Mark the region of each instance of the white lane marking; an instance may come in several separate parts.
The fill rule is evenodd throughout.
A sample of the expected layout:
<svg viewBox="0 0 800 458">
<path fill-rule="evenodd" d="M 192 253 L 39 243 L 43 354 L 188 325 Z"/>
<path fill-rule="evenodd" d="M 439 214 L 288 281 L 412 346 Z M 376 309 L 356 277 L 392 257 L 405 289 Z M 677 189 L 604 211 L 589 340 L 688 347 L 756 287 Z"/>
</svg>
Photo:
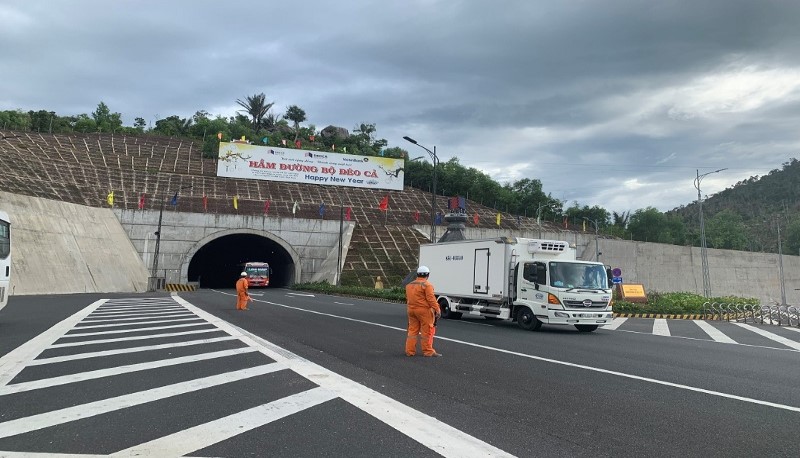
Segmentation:
<svg viewBox="0 0 800 458">
<path fill-rule="evenodd" d="M 335 304 L 344 305 L 355 305 L 352 303 L 348 303 L 338 302 L 334 301 Z"/>
<path fill-rule="evenodd" d="M 152 345 L 143 346 L 83 353 L 53 357 L 36 359 L 29 362 L 29 366 L 49 364 L 76 360 L 138 352 L 147 351 L 151 351 L 181 347 L 207 344 L 225 341 L 236 340 L 235 337 L 227 336 L 220 337 L 164 344 Z"/>
<path fill-rule="evenodd" d="M 134 372 L 183 364 L 219 358 L 258 351 L 256 349 L 247 347 L 233 349 L 185 356 L 127 365 L 78 373 L 9 385 L 0 388 L 0 396 L 73 383 Z"/>
<path fill-rule="evenodd" d="M 792 331 L 799 332 L 800 332 L 800 328 L 786 327 L 782 328 L 784 329 L 788 329 Z"/>
<path fill-rule="evenodd" d="M 93 316 L 110 316 L 133 315 L 139 315 L 147 313 L 164 312 L 175 312 L 184 308 L 182 307 L 168 307 L 160 306 L 156 307 L 143 309 L 139 308 L 134 308 L 122 310 L 98 310 L 90 315 Z"/>
<path fill-rule="evenodd" d="M 750 325 L 742 323 L 731 323 L 748 330 L 753 332 L 769 339 L 787 346 L 795 350 L 800 350 L 800 343 L 796 342 L 784 337 L 778 335 Z"/>
<path fill-rule="evenodd" d="M 73 454 L 51 453 L 27 452 L 17 452 L 0 450 L 0 457 L 5 458 L 81 458 L 107 458 L 109 455 L 81 454 Z"/>
<path fill-rule="evenodd" d="M 277 363 L 263 365 L 186 381 L 115 397 L 12 420 L 0 424 L 0 438 L 3 438 L 38 430 L 77 420 L 83 419 L 183 394 L 251 378 L 286 369 L 284 365 Z"/>
<path fill-rule="evenodd" d="M 480 323 L 471 321 L 462 321 L 462 323 L 467 324 L 473 325 L 486 326 L 493 327 L 494 325 L 484 323 Z"/>
<path fill-rule="evenodd" d="M 628 318 L 614 318 L 611 323 L 602 327 L 602 329 L 611 330 L 615 330 L 619 328 L 620 326 L 626 322 Z"/>
<path fill-rule="evenodd" d="M 139 336 L 134 336 L 117 338 L 101 339 L 89 340 L 74 342 L 69 342 L 51 345 L 48 349 L 70 347 L 108 343 L 141 340 L 146 340 L 156 338 L 181 336 L 214 332 L 219 332 L 219 330 L 215 328 L 211 328 L 209 329 L 205 329 L 179 332 L 155 334 Z"/>
<path fill-rule="evenodd" d="M 208 323 L 200 322 L 196 323 L 190 323 L 174 325 L 156 326 L 152 327 L 136 328 L 117 330 L 100 331 L 92 332 L 71 333 L 65 334 L 62 338 L 78 337 L 85 336 L 103 335 L 124 333 L 148 331 L 190 327 L 208 325 Z"/>
<path fill-rule="evenodd" d="M 736 344 L 737 342 L 732 339 L 710 324 L 703 320 L 691 320 L 716 342 L 731 343 Z"/>
<path fill-rule="evenodd" d="M 183 313 L 185 314 L 189 313 L 184 310 L 176 309 L 177 310 L 167 311 L 147 312 L 135 313 L 125 312 L 124 314 L 114 315 L 99 315 L 93 314 L 87 317 L 84 321 L 85 322 L 96 320 L 105 320 L 121 318 L 132 317 L 146 318 L 147 317 L 157 318 L 161 315 L 166 315 Z"/>
<path fill-rule="evenodd" d="M 795 352 L 797 351 L 789 348 L 780 348 L 772 346 L 759 345 L 738 343 L 738 342 L 734 345 L 763 349 L 773 351 L 777 351 Z M 671 338 L 678 339 L 694 340 L 696 341 L 710 343 L 722 343 L 720 342 L 711 341 L 707 339 L 673 335 Z M 646 335 L 650 336 L 653 333 L 649 332 L 633 331 L 631 330 L 619 329 L 618 332 L 623 332 L 635 334 Z"/>
<path fill-rule="evenodd" d="M 349 403 L 434 451 L 446 457 L 487 456 L 507 457 L 512 456 L 502 450 L 465 433 L 445 423 L 353 381 L 323 367 L 313 363 L 198 308 L 177 295 L 173 295 L 174 299 L 219 328 L 237 337 L 246 344 L 254 347 L 267 356 L 325 389 L 334 393 Z"/>
<path fill-rule="evenodd" d="M 323 388 L 318 387 L 212 421 L 183 430 L 112 454 L 111 456 L 183 456 L 231 438 L 251 430 L 318 405 L 336 398 L 335 394 Z"/>
<path fill-rule="evenodd" d="M 75 326 L 72 330 L 78 330 L 98 328 L 118 327 L 127 326 L 134 326 L 142 324 L 151 324 L 170 323 L 177 322 L 194 321 L 201 320 L 201 318 L 195 316 L 190 318 L 183 318 L 162 320 L 148 321 L 142 321 L 140 322 L 134 321 L 118 324 L 111 323 L 111 324 L 94 325 L 80 326 Z M 69 334 L 65 334 L 68 336 Z"/>
<path fill-rule="evenodd" d="M 671 335 L 666 319 L 654 319 L 652 334 L 656 335 L 669 336 Z"/>
<path fill-rule="evenodd" d="M 800 407 L 780 404 L 696 387 L 626 373 L 558 360 L 516 352 L 500 348 L 483 345 L 451 338 L 443 337 L 437 334 L 436 339 L 448 341 L 474 347 L 522 357 L 534 360 L 592 371 L 646 382 L 654 384 L 672 387 L 755 404 L 792 411 L 800 412 Z M 265 303 L 308 313 L 320 315 L 400 331 L 405 333 L 408 329 L 346 317 L 320 312 L 268 301 L 259 301 Z M 176 300 L 184 300 L 176 296 Z M 208 316 L 204 311 L 202 316 Z M 190 309 L 197 309 L 191 305 Z M 194 312 L 200 315 L 199 311 Z"/>
<path fill-rule="evenodd" d="M 56 324 L 47 330 L 8 353 L 0 359 L 0 386 L 7 384 L 27 365 L 37 356 L 60 337 L 67 331 L 101 305 L 106 302 L 106 299 L 101 299 L 91 304 L 67 318 Z"/>
<path fill-rule="evenodd" d="M 144 316 L 141 316 L 136 318 L 121 318 L 107 319 L 87 320 L 85 319 L 75 327 L 77 328 L 81 328 L 80 324 L 86 324 L 105 323 L 112 322 L 121 324 L 126 321 L 145 320 L 148 318 Z M 153 319 L 174 318 L 185 318 L 191 314 L 187 312 L 185 313 L 175 314 L 171 315 L 157 316 L 152 317 Z"/>
<path fill-rule="evenodd" d="M 313 294 L 309 294 L 297 293 L 287 292 L 286 295 L 295 296 L 314 297 L 316 296 Z"/>
</svg>

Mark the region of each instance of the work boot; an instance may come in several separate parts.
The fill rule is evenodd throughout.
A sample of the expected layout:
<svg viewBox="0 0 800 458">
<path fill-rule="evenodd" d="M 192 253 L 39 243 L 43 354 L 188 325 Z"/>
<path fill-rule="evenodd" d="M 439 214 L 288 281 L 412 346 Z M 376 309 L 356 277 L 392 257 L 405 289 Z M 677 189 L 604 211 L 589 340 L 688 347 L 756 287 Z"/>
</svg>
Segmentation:
<svg viewBox="0 0 800 458">
<path fill-rule="evenodd" d="M 435 352 L 433 354 L 429 355 L 423 355 L 426 357 L 441 357 L 442 355 L 441 353 Z"/>
</svg>

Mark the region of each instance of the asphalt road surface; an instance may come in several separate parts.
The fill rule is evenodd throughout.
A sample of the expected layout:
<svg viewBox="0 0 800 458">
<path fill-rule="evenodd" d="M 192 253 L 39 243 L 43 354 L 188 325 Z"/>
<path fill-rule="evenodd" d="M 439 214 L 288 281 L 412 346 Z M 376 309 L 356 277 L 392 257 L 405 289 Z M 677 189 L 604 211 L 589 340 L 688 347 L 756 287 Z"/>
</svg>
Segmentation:
<svg viewBox="0 0 800 458">
<path fill-rule="evenodd" d="M 525 332 L 512 323 L 472 318 L 439 322 L 435 344 L 442 358 L 406 357 L 404 351 L 406 315 L 403 304 L 268 289 L 252 292 L 255 299 L 248 311 L 236 311 L 233 290 L 206 290 L 180 294 L 96 295 L 14 297 L 0 315 L 0 456 L 74 455 L 159 456 L 372 456 L 796 456 L 800 425 L 800 329 L 735 323 L 622 319 L 593 333 L 579 333 L 573 328 L 544 326 L 540 332 Z"/>
</svg>

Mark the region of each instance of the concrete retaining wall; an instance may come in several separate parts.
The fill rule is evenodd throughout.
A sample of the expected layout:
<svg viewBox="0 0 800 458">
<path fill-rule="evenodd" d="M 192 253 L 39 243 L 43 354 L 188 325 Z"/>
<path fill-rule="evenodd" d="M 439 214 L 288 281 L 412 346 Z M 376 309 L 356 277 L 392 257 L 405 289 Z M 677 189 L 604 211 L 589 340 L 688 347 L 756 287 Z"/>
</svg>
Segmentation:
<svg viewBox="0 0 800 458">
<path fill-rule="evenodd" d="M 141 292 L 147 289 L 147 272 L 133 245 L 111 209 L 95 208 L 50 200 L 0 192 L 0 207 L 10 214 L 12 221 L 12 240 L 11 295 L 118 292 Z"/>
<path fill-rule="evenodd" d="M 694 247 L 612 239 L 598 238 L 600 261 L 607 265 L 621 268 L 624 283 L 642 283 L 647 291 L 703 293 L 702 266 L 700 248 Z M 728 250 L 708 249 L 707 253 L 712 296 L 727 295 L 756 298 L 765 304 L 781 303 L 779 256 L 773 253 L 747 252 Z M 595 260 L 595 238 L 593 233 L 541 231 L 541 238 L 567 241 L 576 246 L 579 259 Z M 800 256 L 783 255 L 784 287 L 788 305 L 800 305 Z M 465 236 L 472 239 L 508 236 L 540 238 L 540 231 L 514 231 L 479 228 L 465 228 Z M 430 226 L 420 225 L 414 228 L 427 236 L 430 232 Z M 437 237 L 442 237 L 446 228 L 437 226 Z"/>
</svg>

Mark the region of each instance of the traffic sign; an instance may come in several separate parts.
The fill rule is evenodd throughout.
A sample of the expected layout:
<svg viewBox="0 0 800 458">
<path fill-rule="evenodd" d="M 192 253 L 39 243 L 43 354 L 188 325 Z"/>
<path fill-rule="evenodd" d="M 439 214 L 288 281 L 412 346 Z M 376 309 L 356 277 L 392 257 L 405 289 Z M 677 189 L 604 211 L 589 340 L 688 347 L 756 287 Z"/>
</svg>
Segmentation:
<svg viewBox="0 0 800 458">
<path fill-rule="evenodd" d="M 615 284 L 622 284 L 623 282 L 623 281 L 622 277 L 617 276 L 613 276 L 615 277 L 612 277 L 612 283 Z"/>
</svg>

